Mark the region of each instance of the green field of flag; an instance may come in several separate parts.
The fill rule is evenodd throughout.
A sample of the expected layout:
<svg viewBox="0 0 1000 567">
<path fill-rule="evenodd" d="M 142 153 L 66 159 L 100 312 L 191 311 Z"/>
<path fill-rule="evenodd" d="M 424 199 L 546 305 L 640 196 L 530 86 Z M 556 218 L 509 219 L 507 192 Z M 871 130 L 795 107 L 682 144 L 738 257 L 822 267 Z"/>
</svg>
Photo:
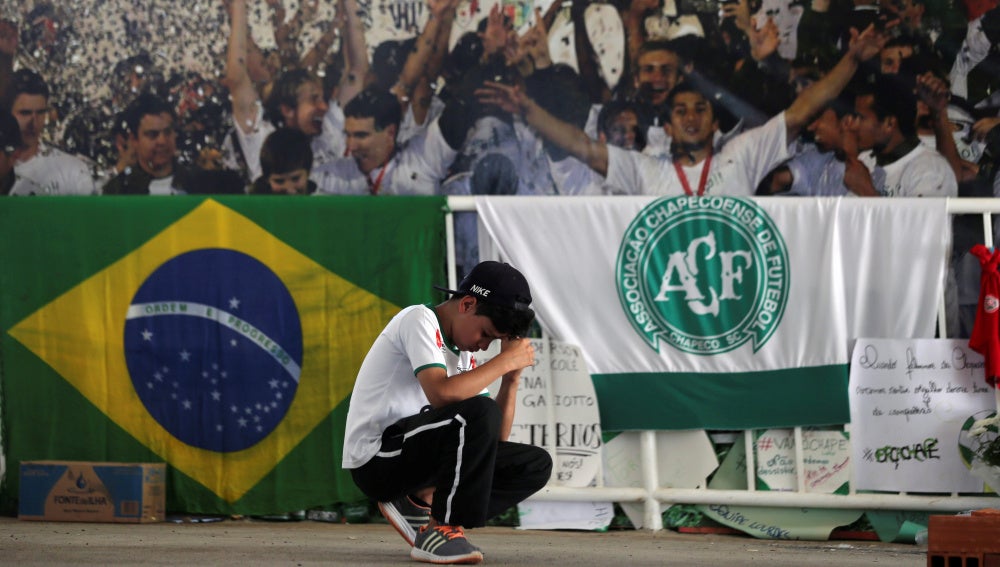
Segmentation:
<svg viewBox="0 0 1000 567">
<path fill-rule="evenodd" d="M 0 349 L 0 419 L 7 470 L 0 492 L 0 513 L 15 510 L 20 461 L 42 459 L 168 463 L 167 510 L 197 513 L 270 514 L 363 498 L 339 463 L 347 400 L 359 365 L 379 330 L 402 306 L 436 300 L 431 285 L 445 282 L 444 198 L 263 198 L 259 197 L 193 198 L 13 198 L 0 202 L 0 227 L 6 244 L 0 252 Z"/>
</svg>

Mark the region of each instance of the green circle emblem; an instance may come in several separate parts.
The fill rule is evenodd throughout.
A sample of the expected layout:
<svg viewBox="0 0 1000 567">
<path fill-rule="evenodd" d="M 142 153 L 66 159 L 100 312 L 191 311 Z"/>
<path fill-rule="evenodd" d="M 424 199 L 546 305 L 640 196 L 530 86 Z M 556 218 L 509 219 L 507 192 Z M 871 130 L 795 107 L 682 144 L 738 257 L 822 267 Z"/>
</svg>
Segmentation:
<svg viewBox="0 0 1000 567">
<path fill-rule="evenodd" d="M 659 352 L 659 342 L 664 341 L 680 351 L 703 355 L 719 354 L 735 349 L 750 341 L 755 353 L 767 342 L 779 325 L 786 307 L 790 283 L 787 248 L 780 233 L 769 216 L 753 200 L 722 196 L 660 198 L 647 206 L 631 222 L 624 235 L 617 258 L 616 275 L 618 294 L 623 308 L 633 327 L 650 347 Z"/>
</svg>

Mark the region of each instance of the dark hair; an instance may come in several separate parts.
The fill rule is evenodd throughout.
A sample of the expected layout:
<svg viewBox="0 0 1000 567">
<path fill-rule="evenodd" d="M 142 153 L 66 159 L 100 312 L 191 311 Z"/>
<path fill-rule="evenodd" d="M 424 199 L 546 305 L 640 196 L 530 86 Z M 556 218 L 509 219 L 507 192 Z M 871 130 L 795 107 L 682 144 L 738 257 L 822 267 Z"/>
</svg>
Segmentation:
<svg viewBox="0 0 1000 567">
<path fill-rule="evenodd" d="M 139 126 L 144 116 L 152 115 L 169 114 L 176 124 L 177 118 L 174 108 L 163 98 L 151 93 L 142 93 L 124 110 L 125 123 L 131 135 L 136 136 L 138 135 Z"/>
<path fill-rule="evenodd" d="M 263 143 L 260 153 L 260 163 L 263 176 L 267 177 L 272 174 L 282 174 L 292 172 L 299 169 L 311 171 L 313 160 L 313 154 L 309 137 L 299 130 L 285 127 L 280 127 L 266 137 Z"/>
<path fill-rule="evenodd" d="M 854 113 L 854 97 L 853 92 L 843 91 L 834 98 L 831 102 L 827 104 L 823 111 L 830 108 L 836 115 L 838 119 Z"/>
<path fill-rule="evenodd" d="M 529 308 L 519 309 L 488 303 L 477 298 L 475 315 L 484 316 L 490 319 L 498 333 L 512 337 L 521 337 L 525 336 L 535 316 L 534 311 Z"/>
<path fill-rule="evenodd" d="M 662 40 L 658 39 L 643 42 L 637 51 L 636 60 L 637 62 L 644 54 L 657 51 L 664 51 L 672 53 L 682 60 L 683 63 L 684 58 L 676 43 L 670 40 Z"/>
<path fill-rule="evenodd" d="M 880 121 L 892 116 L 896 118 L 897 126 L 902 135 L 909 138 L 917 135 L 916 119 L 917 115 L 917 99 L 913 89 L 913 82 L 901 75 L 878 75 L 869 89 L 859 92 L 859 96 L 869 95 L 873 96 L 872 111 Z"/>
<path fill-rule="evenodd" d="M 456 82 L 469 70 L 477 66 L 483 54 L 484 50 L 482 40 L 478 34 L 474 32 L 468 32 L 460 36 L 454 47 L 448 54 L 446 59 L 447 63 L 444 68 L 444 73 Z"/>
<path fill-rule="evenodd" d="M 917 43 L 914 37 L 905 34 L 893 37 L 887 41 L 883 49 L 898 47 L 908 47 L 912 48 L 916 51 L 917 47 Z"/>
<path fill-rule="evenodd" d="M 154 72 L 154 63 L 150 55 L 145 52 L 131 56 L 119 61 L 114 65 L 112 73 L 113 79 L 117 82 L 122 82 L 127 80 L 129 74 L 134 73 L 138 75 L 144 75 Z"/>
<path fill-rule="evenodd" d="M 17 97 L 22 94 L 44 96 L 47 100 L 50 96 L 50 92 L 46 82 L 40 74 L 34 71 L 27 69 L 20 69 L 14 72 L 6 89 L 3 94 L 2 103 L 4 109 L 11 110 L 14 102 Z"/>
<path fill-rule="evenodd" d="M 641 116 L 640 112 L 636 103 L 628 100 L 612 100 L 602 106 L 597 118 L 597 124 L 598 132 L 608 135 L 612 123 L 617 117 L 626 112 L 631 112 L 635 114 L 637 118 Z M 643 149 L 646 144 L 645 133 L 641 126 L 637 128 L 635 141 L 638 149 Z"/>
<path fill-rule="evenodd" d="M 72 28 L 72 20 L 60 16 L 51 2 L 40 2 L 32 9 L 24 20 L 23 42 L 24 46 L 31 46 L 42 41 L 46 33 L 49 24 L 43 20 L 55 20 L 54 29 L 57 35 L 57 41 L 63 39 Z"/>
<path fill-rule="evenodd" d="M 396 96 L 387 90 L 374 87 L 370 87 L 365 89 L 348 102 L 344 109 L 345 118 L 373 118 L 375 130 L 380 131 L 391 125 L 399 126 L 402 118 L 402 112 L 400 104 Z"/>
<path fill-rule="evenodd" d="M 410 38 L 405 40 L 386 40 L 379 44 L 373 52 L 370 67 L 375 77 L 375 86 L 387 90 L 393 87 L 398 81 L 410 53 L 415 50 L 416 38 Z"/>
<path fill-rule="evenodd" d="M 676 97 L 681 94 L 690 93 L 694 93 L 703 97 L 705 101 L 709 104 L 712 110 L 713 118 L 717 118 L 719 113 L 714 99 L 706 94 L 692 81 L 681 81 L 672 88 L 667 97 L 664 111 L 667 115 L 660 117 L 665 123 L 670 121 L 669 114 L 672 110 Z"/>
<path fill-rule="evenodd" d="M 26 21 L 29 22 L 33 22 L 39 18 L 53 18 L 58 17 L 52 4 L 48 2 L 39 2 L 28 14 Z"/>
<path fill-rule="evenodd" d="M 120 101 L 129 102 L 135 94 L 131 89 L 129 75 L 134 74 L 142 79 L 142 84 L 137 88 L 138 93 L 145 92 L 161 93 L 163 89 L 164 78 L 161 70 L 157 68 L 153 59 L 148 53 L 142 52 L 117 62 L 112 71 L 112 82 L 111 86 L 114 97 Z"/>
<path fill-rule="evenodd" d="M 283 125 L 284 121 L 281 111 L 282 105 L 297 109 L 298 103 L 298 90 L 303 84 L 314 82 L 321 86 L 321 82 L 308 71 L 304 69 L 293 69 L 283 72 L 275 81 L 269 95 L 264 102 L 264 118 L 275 125 Z"/>
</svg>

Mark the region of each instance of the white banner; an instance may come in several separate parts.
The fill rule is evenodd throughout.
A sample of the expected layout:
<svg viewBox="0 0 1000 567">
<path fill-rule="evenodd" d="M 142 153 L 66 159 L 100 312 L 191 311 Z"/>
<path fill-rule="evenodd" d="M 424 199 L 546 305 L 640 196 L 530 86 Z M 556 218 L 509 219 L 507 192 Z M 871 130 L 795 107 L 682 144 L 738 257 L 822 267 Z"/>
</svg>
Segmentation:
<svg viewBox="0 0 1000 567">
<path fill-rule="evenodd" d="M 588 197 L 477 198 L 481 237 L 528 277 L 540 323 L 556 338 L 580 346 L 594 378 L 626 373 L 646 379 L 659 374 L 695 373 L 754 380 L 748 392 L 734 392 L 731 385 L 673 396 L 710 406 L 731 393 L 743 404 L 758 402 L 743 395 L 795 399 L 789 380 L 814 379 L 826 396 L 842 390 L 850 339 L 860 336 L 933 337 L 937 303 L 942 294 L 950 222 L 942 199 L 763 198 L 754 200 L 715 196 L 655 200 L 649 197 L 592 198 Z M 766 426 L 801 424 L 802 413 Z M 840 423 L 846 419 L 846 396 L 841 399 Z M 611 389 L 597 387 L 606 411 L 605 399 Z M 796 402 L 780 401 L 776 409 L 793 408 Z M 634 391 L 651 389 L 649 381 L 636 384 Z M 824 406 L 820 399 L 807 401 L 808 408 Z M 616 430 L 605 412 L 604 427 Z M 757 423 L 761 416 L 748 416 L 747 421 Z"/>
<path fill-rule="evenodd" d="M 853 353 L 849 389 L 851 417 L 852 456 L 857 489 L 915 492 L 981 492 L 984 483 L 972 475 L 962 461 L 961 446 L 970 447 L 971 441 L 963 426 L 973 417 L 986 417 L 995 406 L 994 393 L 984 382 L 983 357 L 970 349 L 964 340 L 929 339 L 917 340 L 858 339 Z"/>
</svg>

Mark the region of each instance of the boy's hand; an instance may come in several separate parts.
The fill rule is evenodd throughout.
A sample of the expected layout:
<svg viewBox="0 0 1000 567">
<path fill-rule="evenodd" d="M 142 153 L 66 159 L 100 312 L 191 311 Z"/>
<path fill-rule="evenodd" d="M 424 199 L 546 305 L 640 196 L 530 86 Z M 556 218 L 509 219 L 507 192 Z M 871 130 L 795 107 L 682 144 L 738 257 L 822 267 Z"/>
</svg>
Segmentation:
<svg viewBox="0 0 1000 567">
<path fill-rule="evenodd" d="M 518 87 L 506 85 L 489 81 L 486 81 L 482 88 L 476 89 L 474 92 L 480 103 L 486 105 L 495 105 L 506 112 L 523 116 L 528 106 L 529 99 Z"/>
<path fill-rule="evenodd" d="M 535 365 L 535 354 L 534 349 L 529 339 L 503 339 L 501 342 L 501 356 L 508 357 L 511 367 L 518 370 Z"/>
<path fill-rule="evenodd" d="M 977 141 L 984 142 L 990 131 L 1000 125 L 1000 117 L 988 117 L 978 120 L 972 127 L 972 138 Z"/>
<path fill-rule="evenodd" d="M 877 29 L 874 24 L 869 25 L 866 29 L 860 32 L 854 28 L 850 29 L 849 51 L 854 57 L 857 62 L 861 63 L 878 55 L 885 46 L 889 38 L 887 31 L 899 24 L 898 20 L 886 23 L 882 29 Z"/>
<path fill-rule="evenodd" d="M 946 114 L 948 105 L 950 100 L 950 92 L 947 83 L 930 72 L 927 72 L 917 77 L 917 93 L 919 97 L 935 115 Z"/>
</svg>

